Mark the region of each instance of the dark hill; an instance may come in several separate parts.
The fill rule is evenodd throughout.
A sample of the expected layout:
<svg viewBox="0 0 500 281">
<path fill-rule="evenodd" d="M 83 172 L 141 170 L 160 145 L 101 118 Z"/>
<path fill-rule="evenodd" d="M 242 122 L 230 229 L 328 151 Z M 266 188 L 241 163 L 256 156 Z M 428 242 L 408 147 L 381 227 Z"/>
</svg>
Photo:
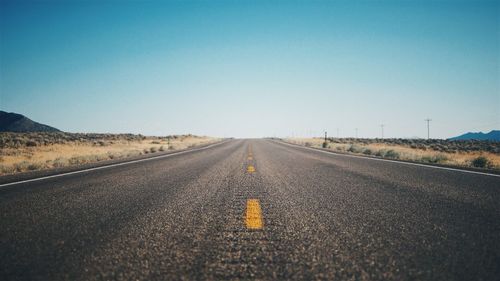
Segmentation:
<svg viewBox="0 0 500 281">
<path fill-rule="evenodd" d="M 5 111 L 0 111 L 0 132 L 60 132 L 58 129 L 42 124 L 35 122 L 28 118 L 20 114 L 4 112 Z"/>
<path fill-rule="evenodd" d="M 500 141 L 500 130 L 492 130 L 491 132 L 487 133 L 486 134 L 481 132 L 475 133 L 471 132 L 455 137 L 448 139 L 451 140 L 483 140 L 496 141 Z"/>
</svg>

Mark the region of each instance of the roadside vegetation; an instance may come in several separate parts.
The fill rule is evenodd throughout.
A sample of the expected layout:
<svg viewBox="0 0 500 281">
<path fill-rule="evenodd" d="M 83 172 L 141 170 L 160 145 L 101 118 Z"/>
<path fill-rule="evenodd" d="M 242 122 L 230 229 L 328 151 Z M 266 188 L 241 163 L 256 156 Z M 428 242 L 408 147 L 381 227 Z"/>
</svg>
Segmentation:
<svg viewBox="0 0 500 281">
<path fill-rule="evenodd" d="M 0 133 L 0 175 L 10 174 L 29 171 L 49 169 L 90 163 L 107 160 L 118 159 L 173 150 L 178 150 L 197 146 L 217 141 L 219 139 L 208 137 L 202 137 L 190 135 L 176 135 L 161 137 L 157 137 L 129 134 L 91 134 L 59 132 L 55 133 Z"/>
<path fill-rule="evenodd" d="M 463 141 L 454 141 L 431 139 L 432 140 L 418 139 L 367 139 L 345 138 L 330 138 L 325 142 L 323 138 L 289 138 L 284 141 L 311 147 L 320 147 L 339 152 L 355 154 L 391 159 L 395 159 L 425 163 L 450 165 L 453 166 L 468 167 L 500 170 L 500 142 L 471 140 Z"/>
</svg>

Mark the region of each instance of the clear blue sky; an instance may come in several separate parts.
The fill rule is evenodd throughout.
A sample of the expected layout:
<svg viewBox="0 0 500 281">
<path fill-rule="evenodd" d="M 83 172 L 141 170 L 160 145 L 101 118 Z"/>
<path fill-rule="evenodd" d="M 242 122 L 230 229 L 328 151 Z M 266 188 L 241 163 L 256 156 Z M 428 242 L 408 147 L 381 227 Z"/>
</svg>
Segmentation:
<svg viewBox="0 0 500 281">
<path fill-rule="evenodd" d="M 444 138 L 470 131 L 487 131 L 500 128 L 500 1 L 317 1 L 200 1 L 157 1 L 110 2 L 72 1 L 50 2 L 0 1 L 0 109 L 23 114 L 35 120 L 71 132 L 126 132 L 158 135 L 188 133 L 218 136 L 251 137 L 319 134 L 326 129 L 332 135 L 353 136 L 357 127 L 360 137 L 379 137 L 383 122 L 386 137 L 426 137 L 426 117 L 432 118 L 430 136 Z"/>
</svg>

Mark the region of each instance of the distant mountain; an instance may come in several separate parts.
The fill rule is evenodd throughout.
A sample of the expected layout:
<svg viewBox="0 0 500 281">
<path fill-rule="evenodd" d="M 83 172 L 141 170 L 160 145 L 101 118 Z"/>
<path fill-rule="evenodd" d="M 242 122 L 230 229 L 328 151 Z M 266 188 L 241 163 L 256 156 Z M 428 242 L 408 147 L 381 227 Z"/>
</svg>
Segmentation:
<svg viewBox="0 0 500 281">
<path fill-rule="evenodd" d="M 0 132 L 59 132 L 59 130 L 50 126 L 42 124 L 35 122 L 24 116 L 20 114 L 4 112 L 5 111 L 0 111 Z"/>
<path fill-rule="evenodd" d="M 491 132 L 484 134 L 486 133 L 479 132 L 475 133 L 471 132 L 455 137 L 451 138 L 448 139 L 451 140 L 485 140 L 496 141 L 500 141 L 500 130 L 492 130 Z"/>
</svg>

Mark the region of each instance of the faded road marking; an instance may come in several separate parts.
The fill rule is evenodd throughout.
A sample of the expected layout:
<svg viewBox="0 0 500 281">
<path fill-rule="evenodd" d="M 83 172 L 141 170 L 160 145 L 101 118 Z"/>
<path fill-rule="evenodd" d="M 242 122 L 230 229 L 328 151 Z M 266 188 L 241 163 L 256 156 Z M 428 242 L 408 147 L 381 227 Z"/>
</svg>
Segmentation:
<svg viewBox="0 0 500 281">
<path fill-rule="evenodd" d="M 249 229 L 262 229 L 263 227 L 263 221 L 261 208 L 258 199 L 249 199 L 247 201 L 246 216 L 245 215 L 246 227 Z"/>
</svg>

